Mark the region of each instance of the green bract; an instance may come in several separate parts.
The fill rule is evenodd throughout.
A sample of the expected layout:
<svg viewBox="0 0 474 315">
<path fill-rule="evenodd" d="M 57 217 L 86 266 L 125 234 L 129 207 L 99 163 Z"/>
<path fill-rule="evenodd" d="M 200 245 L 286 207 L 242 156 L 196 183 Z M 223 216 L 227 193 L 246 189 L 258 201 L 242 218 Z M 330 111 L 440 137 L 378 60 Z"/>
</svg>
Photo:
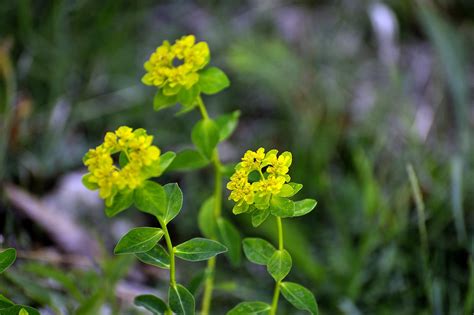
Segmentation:
<svg viewBox="0 0 474 315">
<path fill-rule="evenodd" d="M 200 72 L 200 79 L 198 83 L 202 93 L 210 95 L 215 94 L 228 87 L 230 84 L 229 80 L 223 71 L 216 67 L 210 67 Z"/>
</svg>

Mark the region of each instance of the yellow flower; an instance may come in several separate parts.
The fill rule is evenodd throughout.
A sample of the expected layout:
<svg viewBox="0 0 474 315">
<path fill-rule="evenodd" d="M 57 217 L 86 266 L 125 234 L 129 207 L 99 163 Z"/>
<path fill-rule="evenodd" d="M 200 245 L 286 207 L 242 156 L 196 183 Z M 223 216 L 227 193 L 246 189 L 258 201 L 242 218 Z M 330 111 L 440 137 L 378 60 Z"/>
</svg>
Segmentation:
<svg viewBox="0 0 474 315">
<path fill-rule="evenodd" d="M 227 185 L 227 188 L 232 191 L 229 198 L 235 202 L 245 201 L 248 205 L 253 203 L 254 193 L 252 185 L 248 181 L 248 172 L 243 169 L 239 170 L 231 176 L 230 181 Z"/>
<path fill-rule="evenodd" d="M 229 199 L 234 201 L 239 208 L 245 203 L 247 208 L 243 208 L 242 212 L 247 211 L 248 205 L 254 204 L 259 208 L 267 207 L 271 196 L 279 194 L 282 190 L 284 184 L 290 180 L 290 176 L 287 174 L 292 161 L 292 156 L 290 152 L 284 152 L 278 156 L 278 150 L 272 150 L 265 154 L 264 148 L 259 148 L 256 152 L 248 150 L 244 155 L 241 161 L 236 167 L 235 173 L 231 176 L 230 181 L 227 185 L 227 189 L 231 191 Z M 248 176 L 255 171 L 258 173 L 259 179 L 251 183 Z"/>
<path fill-rule="evenodd" d="M 286 174 L 289 172 L 289 168 L 292 162 L 292 156 L 290 152 L 284 152 L 279 156 L 277 157 L 276 153 L 274 154 L 269 155 L 268 158 L 267 162 L 269 165 L 267 169 L 268 173 L 274 176 L 283 176 L 287 182 L 290 180 L 290 176 Z"/>
<path fill-rule="evenodd" d="M 132 190 L 138 187 L 143 181 L 157 173 L 158 168 L 149 168 L 153 165 L 159 165 L 160 153 L 160 149 L 152 145 L 153 137 L 148 135 L 144 129 L 138 129 L 134 131 L 131 127 L 122 126 L 114 132 L 107 132 L 104 138 L 104 143 L 94 149 L 90 149 L 84 158 L 84 164 L 88 167 L 89 173 L 87 176 L 88 182 L 97 185 L 100 197 L 106 200 L 106 204 L 110 205 L 116 193 L 125 190 Z M 117 153 L 121 154 L 120 158 L 125 165 L 121 168 L 115 165 L 112 155 Z"/>
<path fill-rule="evenodd" d="M 240 162 L 240 166 L 248 170 L 249 171 L 255 170 L 259 170 L 261 168 L 261 164 L 263 160 L 265 157 L 265 149 L 263 148 L 259 148 L 256 152 L 249 150 L 245 153 L 241 163 Z"/>
<path fill-rule="evenodd" d="M 210 53 L 209 48 L 206 42 L 195 43 L 196 40 L 194 35 L 187 35 L 177 40 L 172 46 L 168 41 L 164 41 L 162 45 L 157 48 L 155 52 L 151 55 L 149 60 L 145 62 L 144 67 L 147 72 L 142 78 L 142 82 L 147 85 L 163 88 L 163 93 L 167 95 L 176 95 L 182 88 L 189 89 L 198 82 L 199 76 L 198 71 L 205 67 L 210 58 Z"/>
<path fill-rule="evenodd" d="M 285 182 L 285 177 L 278 177 L 271 175 L 268 178 L 264 179 L 262 179 L 254 183 L 253 184 L 255 192 L 258 192 L 260 196 L 263 196 L 269 194 L 277 194 L 281 191 L 282 187 Z"/>
</svg>

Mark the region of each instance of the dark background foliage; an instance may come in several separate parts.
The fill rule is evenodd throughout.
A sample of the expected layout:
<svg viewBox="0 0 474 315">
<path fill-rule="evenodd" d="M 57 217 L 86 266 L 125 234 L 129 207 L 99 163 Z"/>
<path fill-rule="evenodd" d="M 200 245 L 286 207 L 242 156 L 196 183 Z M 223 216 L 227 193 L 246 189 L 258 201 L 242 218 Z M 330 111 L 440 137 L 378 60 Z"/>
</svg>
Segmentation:
<svg viewBox="0 0 474 315">
<path fill-rule="evenodd" d="M 148 289 L 165 290 L 167 274 L 109 254 L 118 236 L 128 227 L 153 222 L 140 213 L 129 211 L 115 219 L 106 219 L 96 194 L 85 191 L 79 180 L 84 170 L 81 159 L 87 149 L 100 143 L 105 132 L 121 125 L 146 128 L 162 149 L 177 151 L 190 145 L 190 128 L 198 118 L 197 112 L 175 117 L 173 109 L 157 113 L 152 111 L 153 90 L 140 84 L 145 59 L 163 41 L 191 33 L 210 44 L 213 64 L 226 70 L 232 86 L 219 95 L 204 98 L 212 116 L 240 108 L 242 114 L 237 132 L 219 148 L 225 162 L 235 162 L 246 149 L 271 148 L 293 151 L 292 179 L 305 185 L 300 194 L 320 201 L 315 211 L 305 218 L 286 221 L 285 240 L 296 266 L 289 278 L 313 289 L 323 314 L 472 314 L 474 307 L 474 263 L 473 74 L 474 6 L 472 1 L 342 1 L 176 1 L 8 0 L 0 2 L 0 181 L 4 188 L 0 205 L 0 245 L 19 248 L 19 259 L 12 272 L 0 278 L 0 292 L 17 300 L 50 311 L 68 313 L 80 304 L 84 313 L 102 303 L 122 313 L 138 313 L 127 304 L 133 295 Z M 213 313 L 222 314 L 242 299 L 270 299 L 272 281 L 264 270 L 245 262 L 236 270 L 221 258 Z M 191 173 L 169 173 L 161 181 L 178 181 L 185 194 L 185 209 L 171 227 L 177 241 L 199 234 L 195 220 L 201 203 L 212 193 L 212 171 L 207 169 Z M 226 212 L 245 234 L 274 238 L 272 223 L 257 229 L 250 228 L 246 217 L 235 217 Z M 73 221 L 78 233 L 89 234 L 91 243 L 76 244 L 72 233 L 59 234 L 56 228 L 65 222 Z M 412 165 L 420 186 L 421 203 L 417 209 L 407 170 Z M 180 263 L 178 277 L 186 284 L 198 270 Z M 281 313 L 295 314 L 292 308 L 282 302 Z M 95 258 L 87 259 L 87 253 L 95 252 Z"/>
</svg>

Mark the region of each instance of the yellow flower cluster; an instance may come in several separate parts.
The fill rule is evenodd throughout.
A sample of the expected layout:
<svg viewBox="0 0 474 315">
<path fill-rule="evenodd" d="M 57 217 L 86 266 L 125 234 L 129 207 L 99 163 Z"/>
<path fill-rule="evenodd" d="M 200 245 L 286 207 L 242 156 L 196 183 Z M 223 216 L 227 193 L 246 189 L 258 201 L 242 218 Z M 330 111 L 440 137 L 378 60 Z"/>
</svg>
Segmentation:
<svg viewBox="0 0 474 315">
<path fill-rule="evenodd" d="M 292 156 L 290 152 L 284 152 L 278 156 L 278 150 L 272 150 L 266 153 L 263 148 L 259 148 L 256 152 L 248 150 L 244 155 L 241 162 L 237 165 L 235 173 L 231 176 L 230 181 L 227 185 L 227 189 L 231 191 L 229 198 L 239 205 L 245 204 L 250 205 L 256 203 L 260 200 L 268 200 L 271 195 L 275 195 L 279 193 L 285 183 L 290 181 L 290 177 L 287 173 L 292 162 Z M 251 183 L 249 180 L 249 174 L 255 171 L 261 179 Z"/>
<path fill-rule="evenodd" d="M 145 62 L 144 67 L 147 72 L 142 78 L 142 82 L 147 85 L 163 88 L 164 95 L 174 95 L 178 93 L 182 87 L 189 89 L 199 80 L 199 75 L 197 72 L 205 66 L 209 62 L 210 56 L 209 48 L 206 42 L 200 42 L 196 43 L 195 35 L 187 35 L 178 40 L 172 46 L 168 41 L 164 41 L 151 56 L 149 60 Z"/>
<path fill-rule="evenodd" d="M 149 178 L 151 174 L 146 169 L 159 162 L 160 154 L 160 149 L 152 144 L 153 136 L 148 135 L 144 129 L 138 129 L 134 131 L 131 127 L 122 126 L 114 132 L 108 132 L 105 136 L 104 143 L 94 149 L 90 149 L 84 157 L 84 164 L 87 166 L 90 173 L 86 175 L 89 182 L 98 185 L 100 197 L 111 201 L 113 197 L 117 192 L 128 189 L 132 190 L 138 187 L 145 179 Z M 127 161 L 125 166 L 120 168 L 115 165 L 112 155 L 117 153 L 124 154 L 121 158 Z"/>
</svg>

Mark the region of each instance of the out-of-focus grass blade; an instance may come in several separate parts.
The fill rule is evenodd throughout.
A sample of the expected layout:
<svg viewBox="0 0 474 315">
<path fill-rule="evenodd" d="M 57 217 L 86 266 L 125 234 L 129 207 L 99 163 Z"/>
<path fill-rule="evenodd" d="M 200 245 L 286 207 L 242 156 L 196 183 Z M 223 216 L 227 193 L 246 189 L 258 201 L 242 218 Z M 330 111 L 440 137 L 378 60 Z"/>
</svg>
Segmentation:
<svg viewBox="0 0 474 315">
<path fill-rule="evenodd" d="M 466 239 L 466 235 L 462 203 L 463 198 L 462 194 L 463 170 L 463 155 L 467 152 L 469 143 L 468 109 L 468 103 L 469 95 L 467 75 L 468 64 L 464 52 L 462 39 L 459 33 L 450 25 L 432 8 L 420 2 L 419 17 L 426 32 L 433 44 L 443 68 L 446 78 L 446 83 L 452 96 L 454 105 L 457 131 L 457 152 L 451 161 L 451 200 L 453 215 L 457 232 L 458 240 L 462 241 Z"/>
<path fill-rule="evenodd" d="M 53 279 L 59 283 L 78 301 L 82 301 L 83 299 L 82 293 L 79 291 L 73 278 L 67 273 L 60 269 L 50 265 L 48 266 L 42 264 L 36 263 L 30 263 L 23 267 L 26 272 L 33 273 L 41 277 Z"/>
</svg>

